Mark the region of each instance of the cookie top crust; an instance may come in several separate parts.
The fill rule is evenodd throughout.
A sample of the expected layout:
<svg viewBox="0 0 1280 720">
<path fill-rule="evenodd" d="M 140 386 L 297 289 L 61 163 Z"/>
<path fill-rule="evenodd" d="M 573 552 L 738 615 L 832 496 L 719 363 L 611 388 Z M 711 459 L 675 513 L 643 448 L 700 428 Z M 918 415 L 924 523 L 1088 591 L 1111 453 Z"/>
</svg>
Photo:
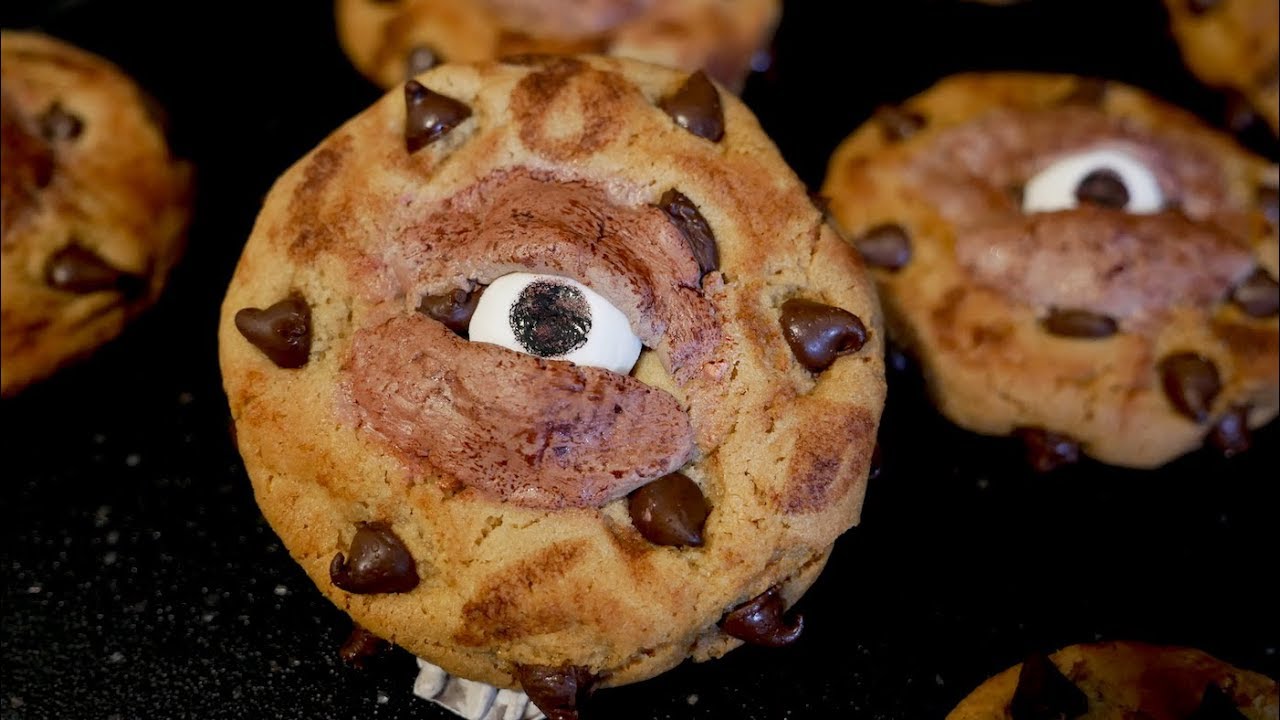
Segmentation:
<svg viewBox="0 0 1280 720">
<path fill-rule="evenodd" d="M 107 61 L 54 38 L 30 32 L 5 31 L 0 36 L 3 88 L 0 92 L 3 150 L 0 154 L 0 242 L 2 370 L 0 392 L 11 395 L 116 336 L 131 317 L 155 300 L 183 245 L 191 194 L 191 167 L 171 156 L 155 105 L 121 70 Z"/>
<path fill-rule="evenodd" d="M 1039 655 L 998 674 L 981 684 L 948 715 L 946 720 L 964 720 L 1066 716 L 1089 720 L 1106 720 L 1139 717 L 1161 720 L 1208 717 L 1242 717 L 1253 720 L 1275 717 L 1280 706 L 1276 682 L 1263 675 L 1238 668 L 1196 649 L 1152 645 L 1134 642 L 1111 642 L 1069 646 L 1048 656 Z"/>
<path fill-rule="evenodd" d="M 592 0 L 588 2 L 510 0 L 336 0 L 336 11 L 339 40 L 359 71 L 387 89 L 441 62 L 473 62 L 529 53 L 605 53 L 690 70 L 703 69 L 724 86 L 740 88 L 755 53 L 766 47 L 781 14 L 781 4 L 775 0 Z"/>
<path fill-rule="evenodd" d="M 1073 76 L 996 73 L 953 76 L 897 107 L 885 107 L 836 149 L 823 187 L 836 223 L 873 266 L 893 334 L 920 359 L 932 393 L 942 412 L 962 426 L 988 434 L 1049 433 L 1106 462 L 1137 467 L 1156 466 L 1198 446 L 1229 422 L 1238 436 L 1274 417 L 1277 409 L 1277 324 L 1274 301 L 1277 271 L 1276 166 L 1247 152 L 1190 115 L 1125 85 Z"/>
<path fill-rule="evenodd" d="M 319 588 L 363 626 L 457 675 L 511 688 L 529 667 L 580 667 L 607 686 L 645 679 L 686 659 L 717 657 L 741 641 L 717 623 L 752 597 L 777 610 L 794 601 L 819 573 L 833 540 L 857 521 L 884 395 L 880 311 L 862 262 L 828 225 L 744 105 L 704 77 L 621 59 L 584 56 L 440 66 L 391 93 L 336 131 L 281 177 L 267 198 L 223 303 L 219 358 L 243 456 L 263 513 Z M 571 278 L 616 306 L 645 347 L 633 372 L 624 374 L 466 340 L 458 312 L 497 278 L 515 271 Z M 367 570 L 354 561 L 358 546 L 403 549 L 418 578 L 406 592 L 347 591 L 402 582 L 404 571 Z M 666 506 L 691 494 L 706 499 L 705 526 L 695 533 L 634 509 Z"/>
</svg>

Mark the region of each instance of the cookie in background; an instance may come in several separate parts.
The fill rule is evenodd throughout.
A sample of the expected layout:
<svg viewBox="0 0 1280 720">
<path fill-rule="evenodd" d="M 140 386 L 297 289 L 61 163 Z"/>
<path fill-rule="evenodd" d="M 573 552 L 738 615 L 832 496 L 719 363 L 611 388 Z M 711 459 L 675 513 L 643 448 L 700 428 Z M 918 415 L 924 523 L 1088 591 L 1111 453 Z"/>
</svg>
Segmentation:
<svg viewBox="0 0 1280 720">
<path fill-rule="evenodd" d="M 721 84 L 739 91 L 757 54 L 766 50 L 781 12 L 780 0 L 540 0 L 336 0 L 336 13 L 339 42 L 361 73 L 387 89 L 442 62 L 470 62 L 523 54 L 605 53 L 688 70 L 703 69 Z"/>
<path fill-rule="evenodd" d="M 129 320 L 158 298 L 170 269 L 182 250 L 190 211 L 191 175 L 189 166 L 171 155 L 156 107 L 129 77 L 108 61 L 56 39 L 39 34 L 5 30 L 0 38 L 3 128 L 2 181 L 0 327 L 0 393 L 12 395 L 117 336 Z"/>
<path fill-rule="evenodd" d="M 1248 448 L 1250 430 L 1274 419 L 1280 402 L 1277 305 L 1277 168 L 1186 113 L 1129 86 L 1068 75 L 1008 74 L 956 75 L 896 107 L 883 108 L 837 148 L 823 188 L 836 223 L 874 269 L 891 334 L 920 363 L 932 397 L 944 415 L 965 428 L 989 435 L 1016 435 L 1025 441 L 1032 464 L 1045 471 L 1087 455 L 1106 463 L 1141 468 L 1161 465 L 1208 442 L 1231 455 Z"/>
</svg>

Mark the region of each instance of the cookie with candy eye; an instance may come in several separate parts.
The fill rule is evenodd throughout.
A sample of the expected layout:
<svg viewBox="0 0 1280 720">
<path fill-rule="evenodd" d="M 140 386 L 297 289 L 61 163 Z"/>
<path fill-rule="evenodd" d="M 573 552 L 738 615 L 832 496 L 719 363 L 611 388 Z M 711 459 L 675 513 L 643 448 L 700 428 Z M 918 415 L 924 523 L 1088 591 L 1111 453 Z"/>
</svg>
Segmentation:
<svg viewBox="0 0 1280 720">
<path fill-rule="evenodd" d="M 1039 720 L 1049 718 L 1089 720 L 1127 720 L 1132 717 L 1153 720 L 1262 720 L 1276 717 L 1280 706 L 1276 682 L 1263 675 L 1238 668 L 1198 650 L 1130 642 L 1110 642 L 1069 646 L 1050 655 L 1033 653 L 1022 663 L 988 679 L 953 709 L 946 720 Z"/>
<path fill-rule="evenodd" d="M 34 33 L 5 31 L 0 36 L 3 88 L 0 92 L 3 150 L 0 154 L 0 352 L 0 393 L 11 395 L 114 338 L 131 318 L 157 298 L 168 272 L 180 253 L 189 215 L 190 167 L 171 156 L 151 100 L 119 69 L 103 59 L 55 39 Z"/>
<path fill-rule="evenodd" d="M 528 692 L 548 714 L 593 688 L 641 681 L 690 658 L 706 661 L 748 641 L 773 646 L 796 640 L 804 624 L 788 610 L 820 572 L 835 539 L 858 520 L 884 394 L 882 322 L 871 281 L 858 255 L 826 222 L 748 110 L 725 89 L 689 73 L 628 60 L 585 56 L 441 66 L 401 86 L 340 128 L 280 178 L 266 201 L 223 302 L 219 357 L 241 451 L 263 513 L 319 589 L 372 634 L 402 645 L 452 677 Z"/>
<path fill-rule="evenodd" d="M 943 414 L 965 428 L 990 435 L 1017 435 L 1026 442 L 1031 462 L 1045 471 L 1084 454 L 1113 465 L 1153 468 L 1210 441 L 1230 454 L 1247 448 L 1250 431 L 1276 417 L 1278 398 L 1276 166 L 1245 151 L 1187 114 L 1127 86 L 1067 76 L 989 73 L 951 77 L 899 107 L 884 109 L 845 141 L 831 159 L 824 188 L 836 223 L 874 269 L 891 335 L 919 360 L 932 396 Z"/>
<path fill-rule="evenodd" d="M 1241 112 L 1249 108 L 1263 117 L 1274 134 L 1280 130 L 1280 6 L 1270 0 L 1164 0 L 1170 19 L 1171 31 L 1190 70 L 1206 84 L 1230 91 L 1238 100 L 1229 120 L 1233 125 L 1249 122 Z"/>
<path fill-rule="evenodd" d="M 361 73 L 387 89 L 442 62 L 470 62 L 527 54 L 605 53 L 688 70 L 705 70 L 713 79 L 732 88 L 740 88 L 756 56 L 767 47 L 782 10 L 777 0 L 466 0 L 336 0 L 337 30 L 343 48 Z"/>
</svg>

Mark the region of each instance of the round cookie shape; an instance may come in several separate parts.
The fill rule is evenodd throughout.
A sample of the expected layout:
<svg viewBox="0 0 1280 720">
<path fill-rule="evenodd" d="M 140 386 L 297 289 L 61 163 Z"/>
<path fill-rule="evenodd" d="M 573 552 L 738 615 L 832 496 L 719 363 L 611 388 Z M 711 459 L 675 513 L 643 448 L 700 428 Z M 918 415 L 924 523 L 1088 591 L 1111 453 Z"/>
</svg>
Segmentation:
<svg viewBox="0 0 1280 720">
<path fill-rule="evenodd" d="M 592 0 L 588 2 L 557 0 L 336 0 L 336 17 L 340 43 L 361 74 L 387 89 L 442 62 L 472 62 L 526 54 L 604 53 L 693 71 L 701 68 L 717 81 L 735 90 L 741 87 L 755 54 L 767 46 L 782 10 L 777 0 Z"/>
<path fill-rule="evenodd" d="M 1278 322 L 1273 302 L 1277 292 L 1276 166 L 1247 152 L 1190 116 L 1128 86 L 1071 76 L 1008 73 L 953 76 L 900 106 L 880 112 L 841 144 L 830 161 L 824 188 L 834 221 L 873 267 L 891 335 L 919 360 L 932 397 L 944 415 L 965 428 L 989 435 L 1020 435 L 1035 466 L 1047 471 L 1083 453 L 1108 464 L 1153 468 L 1211 441 L 1230 455 L 1248 446 L 1248 432 L 1274 418 L 1280 405 Z"/>
<path fill-rule="evenodd" d="M 1083 720 L 1124 720 L 1135 717 L 1163 720 L 1226 718 L 1261 720 L 1275 717 L 1280 709 L 1276 682 L 1260 674 L 1240 669 L 1196 649 L 1131 642 L 1110 642 L 1069 646 L 1050 655 L 1032 654 L 1025 662 L 1001 672 L 979 686 L 947 715 L 947 720 L 1025 719 L 1051 717 L 1068 717 Z"/>
<path fill-rule="evenodd" d="M 884 395 L 882 318 L 861 259 L 825 221 L 745 106 L 715 85 L 722 136 L 714 142 L 682 124 L 666 109 L 691 81 L 685 72 L 618 58 L 580 56 L 441 66 L 408 82 L 344 125 L 282 176 L 269 194 L 223 302 L 219 359 L 243 457 L 263 513 L 320 590 L 369 630 L 455 675 L 503 687 L 608 687 L 649 678 L 685 660 L 716 658 L 744 641 L 779 645 L 800 622 L 785 612 L 817 577 L 836 538 L 858 520 Z M 568 278 L 598 294 L 624 316 L 644 347 L 630 375 L 465 338 L 487 286 L 514 273 Z M 860 343 L 844 337 L 821 369 L 801 365 L 783 332 L 782 306 L 797 299 L 838 309 L 857 319 Z M 246 309 L 268 317 L 246 334 L 235 321 Z M 568 321 L 582 324 L 584 304 L 569 302 Z M 277 363 L 305 344 L 304 364 Z M 350 592 L 375 583 L 396 592 Z M 508 300 L 521 323 L 528 307 Z M 412 557 L 412 577 L 399 558 Z"/>
<path fill-rule="evenodd" d="M 0 37 L 3 131 L 0 176 L 3 206 L 0 217 L 0 394 L 11 395 L 116 337 L 130 319 L 157 299 L 169 270 L 181 252 L 190 211 L 190 166 L 172 157 L 149 98 L 122 71 L 104 59 L 41 34 L 5 30 Z"/>
<path fill-rule="evenodd" d="M 1269 0 L 1164 0 L 1170 19 L 1170 27 L 1188 68 L 1206 84 L 1234 92 L 1265 119 L 1273 134 L 1280 132 L 1280 7 Z"/>
</svg>

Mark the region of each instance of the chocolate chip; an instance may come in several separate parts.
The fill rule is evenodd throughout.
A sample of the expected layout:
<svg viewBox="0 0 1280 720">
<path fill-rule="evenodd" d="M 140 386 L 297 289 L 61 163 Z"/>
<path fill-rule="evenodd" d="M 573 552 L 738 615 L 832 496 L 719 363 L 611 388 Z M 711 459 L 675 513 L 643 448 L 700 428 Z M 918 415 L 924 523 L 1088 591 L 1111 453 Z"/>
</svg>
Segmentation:
<svg viewBox="0 0 1280 720">
<path fill-rule="evenodd" d="M 1052 308 L 1047 316 L 1040 321 L 1045 331 L 1051 334 L 1067 337 L 1096 339 L 1110 336 L 1118 332 L 1118 326 L 1115 320 L 1108 316 L 1084 310 Z"/>
<path fill-rule="evenodd" d="M 297 293 L 291 295 L 265 309 L 245 308 L 237 312 L 234 319 L 235 326 L 244 337 L 281 368 L 300 368 L 308 362 L 311 345 L 311 312 L 307 301 Z"/>
<path fill-rule="evenodd" d="M 416 310 L 440 322 L 462 338 L 468 337 L 470 322 L 484 288 L 480 286 L 470 291 L 458 289 L 439 295 L 424 296 Z"/>
<path fill-rule="evenodd" d="M 585 296 L 578 288 L 560 283 L 537 281 L 526 286 L 511 307 L 508 319 L 515 339 L 528 353 L 542 357 L 562 356 L 586 344 L 592 325 L 591 312 Z"/>
<path fill-rule="evenodd" d="M 431 69 L 443 61 L 432 47 L 425 45 L 419 45 L 412 48 L 406 56 L 407 73 L 410 78 Z"/>
<path fill-rule="evenodd" d="M 1199 706 L 1188 716 L 1186 720 L 1247 720 L 1234 701 L 1215 684 L 1211 683 L 1205 689 Z"/>
<path fill-rule="evenodd" d="M 1064 105 L 1076 105 L 1090 107 L 1097 107 L 1103 104 L 1108 88 L 1107 81 L 1097 78 L 1081 78 L 1074 85 L 1069 93 L 1059 102 Z"/>
<path fill-rule="evenodd" d="M 71 141 L 79 137 L 83 130 L 83 121 L 79 116 L 65 110 L 59 102 L 55 102 L 52 106 L 41 115 L 38 121 L 41 134 L 46 141 L 53 142 Z"/>
<path fill-rule="evenodd" d="M 720 627 L 726 634 L 749 643 L 771 647 L 781 647 L 792 643 L 798 639 L 802 632 L 804 623 L 802 615 L 795 615 L 790 621 L 784 618 L 785 608 L 784 601 L 778 587 L 774 586 L 758 596 L 731 611 L 721 620 Z"/>
<path fill-rule="evenodd" d="M 1129 193 L 1122 179 L 1115 171 L 1103 168 L 1091 172 L 1082 179 L 1075 191 L 1075 197 L 1081 203 L 1091 204 L 1106 208 L 1121 209 L 1129 203 Z"/>
<path fill-rule="evenodd" d="M 1280 312 L 1280 284 L 1263 269 L 1259 268 L 1233 289 L 1231 299 L 1247 315 L 1258 318 L 1264 318 L 1273 316 Z"/>
<path fill-rule="evenodd" d="M 702 530 L 709 511 L 706 500 L 697 484 L 681 473 L 671 473 L 645 485 L 630 494 L 628 501 L 629 512 L 634 525 L 644 538 L 657 545 L 699 547 L 703 545 Z"/>
<path fill-rule="evenodd" d="M 660 100 L 658 104 L 676 123 L 694 135 L 716 142 L 722 139 L 724 132 L 724 118 L 718 91 L 704 71 L 700 70 L 690 76 L 675 93 Z"/>
<path fill-rule="evenodd" d="M 1186 0 L 1186 8 L 1191 14 L 1199 16 L 1211 11 L 1220 5 L 1221 0 Z"/>
<path fill-rule="evenodd" d="M 888 223 L 874 226 L 853 241 L 856 248 L 867 263 L 873 266 L 890 270 L 897 270 L 905 266 L 911 259 L 911 246 L 910 237 L 905 228 L 897 224 Z"/>
<path fill-rule="evenodd" d="M 1088 700 L 1085 694 L 1057 669 L 1049 658 L 1042 654 L 1036 653 L 1026 658 L 1021 666 L 1018 682 L 1008 708 L 1012 720 L 1070 720 L 1081 716 L 1088 712 Z"/>
<path fill-rule="evenodd" d="M 45 266 L 45 281 L 52 289 L 79 294 L 86 294 L 104 291 L 119 292 L 127 297 L 137 297 L 147 288 L 145 279 L 117 268 L 92 251 L 77 244 L 69 244 L 50 257 Z"/>
<path fill-rule="evenodd" d="M 1258 188 L 1256 198 L 1265 219 L 1273 228 L 1280 227 L 1280 189 L 1271 186 L 1263 185 Z"/>
<path fill-rule="evenodd" d="M 349 549 L 349 562 L 342 552 L 337 553 L 330 564 L 330 576 L 334 585 L 350 593 L 363 594 L 408 592 L 418 586 L 419 578 L 414 559 L 402 541 L 387 524 L 375 523 L 359 523 Z"/>
<path fill-rule="evenodd" d="M 874 116 L 875 120 L 879 123 L 887 140 L 894 142 L 906 140 L 921 130 L 926 125 L 926 119 L 923 115 L 898 106 L 885 105 L 877 109 Z"/>
<path fill-rule="evenodd" d="M 356 623 L 346 640 L 339 649 L 339 657 L 347 664 L 356 668 L 363 668 L 365 661 L 381 653 L 389 647 L 389 643 Z"/>
<path fill-rule="evenodd" d="M 780 319 L 783 335 L 798 361 L 805 367 L 814 372 L 820 372 L 830 366 L 837 357 L 857 352 L 866 343 L 867 333 L 865 326 L 857 316 L 843 309 L 800 298 L 794 298 L 784 302 L 781 308 Z"/>
<path fill-rule="evenodd" d="M 596 679 L 585 667 L 566 665 L 558 668 L 538 665 L 517 665 L 514 673 L 523 690 L 537 708 L 543 712 L 549 720 L 578 720 L 580 706 L 589 694 Z"/>
<path fill-rule="evenodd" d="M 659 201 L 659 207 L 665 212 L 687 242 L 703 275 L 719 268 L 719 257 L 714 235 L 705 219 L 694 204 L 684 195 L 673 188 L 663 194 Z"/>
<path fill-rule="evenodd" d="M 1041 428 L 1021 427 L 1013 432 L 1024 444 L 1028 463 L 1038 472 L 1050 472 L 1060 467 L 1078 462 L 1079 458 L 1079 443 L 1074 439 L 1064 434 L 1054 433 Z"/>
<path fill-rule="evenodd" d="M 1219 373 L 1212 361 L 1194 353 L 1186 352 L 1168 356 L 1160 362 L 1160 372 L 1165 393 L 1177 411 L 1196 422 L 1204 422 L 1209 416 L 1214 400 L 1222 388 Z"/>
<path fill-rule="evenodd" d="M 1219 450 L 1225 457 L 1230 458 L 1249 449 L 1251 445 L 1251 434 L 1248 423 L 1248 408 L 1243 406 L 1237 406 L 1229 409 L 1218 421 L 1211 430 L 1208 437 L 1210 444 Z"/>
<path fill-rule="evenodd" d="M 405 83 L 406 115 L 405 137 L 406 147 L 411 154 L 446 134 L 472 114 L 471 109 L 462 102 L 430 90 L 415 80 L 410 80 Z"/>
</svg>

